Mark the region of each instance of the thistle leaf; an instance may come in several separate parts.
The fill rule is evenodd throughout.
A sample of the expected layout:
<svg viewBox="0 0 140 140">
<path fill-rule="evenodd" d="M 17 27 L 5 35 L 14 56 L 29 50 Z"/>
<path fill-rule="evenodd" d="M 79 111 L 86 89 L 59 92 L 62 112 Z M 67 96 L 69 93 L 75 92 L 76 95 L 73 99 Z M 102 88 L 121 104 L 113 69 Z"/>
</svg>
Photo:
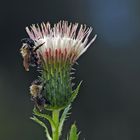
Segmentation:
<svg viewBox="0 0 140 140">
<path fill-rule="evenodd" d="M 38 116 L 39 117 L 43 118 L 49 121 L 52 127 L 55 128 L 55 124 L 51 117 L 52 116 L 48 116 L 50 115 L 40 113 L 35 107 L 33 110 L 34 115 Z"/>
<path fill-rule="evenodd" d="M 43 123 L 45 122 L 43 122 L 36 117 L 34 116 L 29 118 L 31 119 L 40 125 L 45 128 L 45 130 L 46 136 L 48 140 L 52 140 L 51 136 L 50 136 L 47 126 Z"/>
<path fill-rule="evenodd" d="M 59 135 L 61 135 L 62 130 L 64 122 L 68 117 L 70 113 L 67 112 L 71 109 L 71 104 L 67 106 L 64 110 L 60 119 L 59 128 Z"/>
<path fill-rule="evenodd" d="M 75 124 L 76 123 L 72 124 L 69 135 L 69 139 L 67 140 L 78 140 L 79 136 L 79 133 L 77 133 L 77 128 Z"/>
<path fill-rule="evenodd" d="M 78 84 L 77 88 L 73 91 L 71 98 L 71 102 L 73 102 L 77 95 L 79 91 L 80 87 L 82 83 L 82 81 Z"/>
</svg>

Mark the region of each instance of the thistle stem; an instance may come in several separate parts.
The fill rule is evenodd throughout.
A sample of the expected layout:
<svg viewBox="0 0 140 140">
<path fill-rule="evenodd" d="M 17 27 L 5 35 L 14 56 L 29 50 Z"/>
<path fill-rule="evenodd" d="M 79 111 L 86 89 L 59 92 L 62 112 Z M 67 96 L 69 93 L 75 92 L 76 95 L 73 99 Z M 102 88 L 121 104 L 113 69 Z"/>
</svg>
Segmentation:
<svg viewBox="0 0 140 140">
<path fill-rule="evenodd" d="M 58 110 L 54 110 L 52 113 L 52 118 L 55 124 L 55 128 L 52 128 L 52 140 L 59 140 L 59 115 L 60 111 Z"/>
</svg>

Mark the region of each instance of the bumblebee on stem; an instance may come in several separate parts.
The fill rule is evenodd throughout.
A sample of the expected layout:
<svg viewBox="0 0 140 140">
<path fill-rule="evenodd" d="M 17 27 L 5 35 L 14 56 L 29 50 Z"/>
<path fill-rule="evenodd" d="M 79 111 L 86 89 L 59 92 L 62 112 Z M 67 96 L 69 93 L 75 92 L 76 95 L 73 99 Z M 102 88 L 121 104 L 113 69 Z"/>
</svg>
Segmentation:
<svg viewBox="0 0 140 140">
<path fill-rule="evenodd" d="M 20 50 L 21 53 L 23 58 L 23 65 L 26 71 L 29 71 L 29 67 L 30 65 L 33 66 L 38 66 L 38 57 L 36 52 L 38 48 L 39 49 L 44 43 L 41 44 L 37 46 L 35 46 L 35 42 L 31 39 L 29 38 L 25 38 L 21 40 L 22 44 L 22 46 Z"/>
</svg>

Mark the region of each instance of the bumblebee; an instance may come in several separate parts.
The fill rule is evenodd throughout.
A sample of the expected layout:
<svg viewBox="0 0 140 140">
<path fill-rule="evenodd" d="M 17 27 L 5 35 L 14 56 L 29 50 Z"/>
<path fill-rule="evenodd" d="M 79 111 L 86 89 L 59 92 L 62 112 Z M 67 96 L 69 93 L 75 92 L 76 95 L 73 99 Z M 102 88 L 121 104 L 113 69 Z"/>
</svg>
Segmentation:
<svg viewBox="0 0 140 140">
<path fill-rule="evenodd" d="M 21 40 L 22 44 L 22 46 L 20 50 L 21 54 L 23 58 L 23 65 L 26 71 L 29 71 L 29 66 L 38 66 L 38 57 L 36 52 L 38 48 L 39 49 L 45 42 L 37 46 L 35 46 L 35 42 L 31 39 L 29 38 L 25 38 Z"/>
<path fill-rule="evenodd" d="M 38 97 L 40 95 L 42 88 L 42 86 L 40 85 L 32 84 L 30 87 L 30 94 L 34 97 Z"/>
<path fill-rule="evenodd" d="M 50 102 L 44 97 L 42 93 L 43 93 L 44 88 L 44 84 L 43 86 L 40 81 L 36 80 L 35 80 L 30 87 L 31 100 L 34 102 L 35 106 L 36 107 L 41 111 L 44 107 L 45 104 L 50 104 Z"/>
</svg>

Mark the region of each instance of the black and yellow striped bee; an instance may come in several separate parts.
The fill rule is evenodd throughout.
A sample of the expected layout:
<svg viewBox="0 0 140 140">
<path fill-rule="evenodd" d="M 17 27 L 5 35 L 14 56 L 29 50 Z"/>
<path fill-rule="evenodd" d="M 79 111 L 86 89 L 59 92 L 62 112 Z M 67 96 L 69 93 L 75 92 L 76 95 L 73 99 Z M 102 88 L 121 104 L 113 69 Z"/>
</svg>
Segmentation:
<svg viewBox="0 0 140 140">
<path fill-rule="evenodd" d="M 22 46 L 20 50 L 21 53 L 23 58 L 23 65 L 26 71 L 29 71 L 29 66 L 38 66 L 38 57 L 36 52 L 38 48 L 39 49 L 44 43 L 41 44 L 37 46 L 35 46 L 35 42 L 31 39 L 29 38 L 25 38 L 21 40 L 22 44 Z"/>
</svg>

